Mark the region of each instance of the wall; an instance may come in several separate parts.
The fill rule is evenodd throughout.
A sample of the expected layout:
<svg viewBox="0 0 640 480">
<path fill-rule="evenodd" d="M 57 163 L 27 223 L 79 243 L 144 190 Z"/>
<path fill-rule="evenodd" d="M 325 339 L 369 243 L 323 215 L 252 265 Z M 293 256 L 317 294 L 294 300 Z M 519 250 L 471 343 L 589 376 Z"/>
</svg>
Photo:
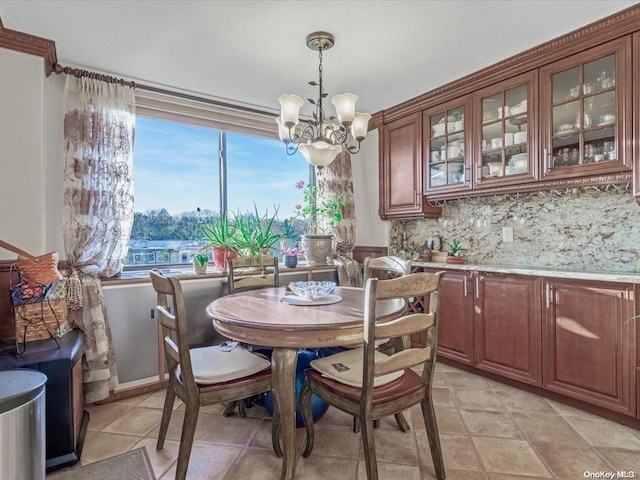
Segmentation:
<svg viewBox="0 0 640 480">
<path fill-rule="evenodd" d="M 2 188 L 0 188 L 0 238 L 34 254 L 45 253 L 47 244 L 45 198 L 44 139 L 43 141 L 44 95 L 43 85 L 45 76 L 42 57 L 0 48 L 0 64 L 2 72 L 0 76 L 0 167 L 2 174 Z M 15 259 L 17 255 L 0 248 L 0 259 Z"/>
<path fill-rule="evenodd" d="M 352 157 L 352 167 L 357 220 L 356 231 L 356 244 L 363 246 L 386 246 L 388 241 L 389 223 L 381 221 L 377 213 L 379 205 L 378 197 L 379 189 L 379 162 L 378 158 L 379 144 L 379 133 L 377 129 L 368 133 L 366 138 L 362 143 L 360 152 Z"/>
<path fill-rule="evenodd" d="M 391 241 L 405 232 L 410 243 L 421 246 L 430 237 L 440 234 L 446 251 L 446 243 L 458 238 L 462 240 L 466 261 L 481 264 L 527 267 L 546 267 L 598 272 L 640 272 L 640 209 L 629 189 L 610 187 L 599 190 L 591 189 L 556 192 L 543 192 L 513 196 L 499 196 L 446 202 L 442 217 L 436 220 L 393 222 L 390 233 Z M 502 227 L 513 227 L 513 243 L 502 242 Z"/>
</svg>

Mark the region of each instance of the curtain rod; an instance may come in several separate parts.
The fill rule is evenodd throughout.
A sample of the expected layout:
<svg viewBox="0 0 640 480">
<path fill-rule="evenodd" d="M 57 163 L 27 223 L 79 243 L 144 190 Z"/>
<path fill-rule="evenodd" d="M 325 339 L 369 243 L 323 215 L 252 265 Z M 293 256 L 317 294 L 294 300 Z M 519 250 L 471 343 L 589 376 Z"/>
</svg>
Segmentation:
<svg viewBox="0 0 640 480">
<path fill-rule="evenodd" d="M 125 80 L 91 71 L 66 67 L 56 63 L 53 70 L 57 74 L 65 73 L 77 77 L 87 77 L 96 79 L 110 83 L 115 83 L 135 89 L 148 91 L 200 102 L 220 107 L 273 117 L 277 117 L 273 113 L 249 107 L 242 106 L 198 96 L 179 92 Z"/>
</svg>

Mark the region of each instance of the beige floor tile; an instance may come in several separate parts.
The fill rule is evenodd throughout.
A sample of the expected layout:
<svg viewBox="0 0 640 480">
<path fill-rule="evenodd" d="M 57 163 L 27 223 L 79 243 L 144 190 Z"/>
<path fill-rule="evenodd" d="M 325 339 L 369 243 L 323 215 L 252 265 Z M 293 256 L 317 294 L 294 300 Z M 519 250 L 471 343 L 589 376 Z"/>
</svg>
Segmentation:
<svg viewBox="0 0 640 480">
<path fill-rule="evenodd" d="M 166 395 L 166 388 L 152 393 L 139 403 L 138 406 L 141 407 L 163 409 Z M 180 407 L 183 403 L 180 399 L 176 397 L 173 408 L 174 410 Z"/>
<path fill-rule="evenodd" d="M 162 450 L 156 450 L 157 439 L 145 437 L 131 448 L 134 449 L 144 447 L 151 463 L 156 478 L 160 478 L 172 465 L 177 460 L 179 448 L 179 441 L 165 440 Z"/>
<path fill-rule="evenodd" d="M 282 459 L 277 458 L 272 451 L 257 449 L 245 449 L 233 464 L 224 478 L 224 480 L 244 480 L 279 479 L 282 471 Z"/>
<path fill-rule="evenodd" d="M 546 477 L 552 476 L 531 446 L 527 441 L 514 439 L 504 439 L 484 437 L 473 437 L 473 441 L 483 464 L 487 472 Z"/>
<path fill-rule="evenodd" d="M 323 457 L 312 454 L 309 458 L 300 458 L 296 466 L 295 477 L 306 480 L 354 480 L 356 477 L 357 461 L 354 459 L 345 459 L 329 457 Z"/>
<path fill-rule="evenodd" d="M 569 479 L 578 478 L 584 478 L 584 472 L 590 472 L 611 471 L 611 466 L 589 446 L 581 446 L 563 445 L 560 447 L 556 444 L 534 442 L 534 446 L 538 453 L 556 477 Z"/>
<path fill-rule="evenodd" d="M 548 477 L 527 476 L 515 475 L 506 474 L 490 473 L 488 478 L 491 480 L 548 480 Z M 573 480 L 575 479 L 570 479 Z"/>
<path fill-rule="evenodd" d="M 595 450 L 617 471 L 634 471 L 636 475 L 635 478 L 640 477 L 640 451 L 620 448 L 600 447 L 595 447 Z"/>
<path fill-rule="evenodd" d="M 450 389 L 446 388 L 436 387 L 432 387 L 432 396 L 434 405 L 445 405 L 451 407 L 455 407 L 455 405 L 452 394 Z"/>
<path fill-rule="evenodd" d="M 440 433 L 467 434 L 468 431 L 463 421 L 458 409 L 439 405 L 435 405 L 437 427 Z M 413 420 L 416 431 L 425 431 L 426 427 L 423 419 L 422 410 L 419 408 L 412 410 Z"/>
<path fill-rule="evenodd" d="M 137 407 L 127 412 L 117 420 L 103 429 L 104 432 L 119 433 L 124 434 L 145 436 L 156 426 L 160 423 L 162 411 L 158 409 L 154 409 Z"/>
<path fill-rule="evenodd" d="M 565 416 L 567 421 L 589 444 L 594 445 L 640 450 L 640 439 L 632 433 L 625 426 L 594 416 L 589 417 L 577 416 Z"/>
<path fill-rule="evenodd" d="M 485 390 L 489 388 L 488 384 L 483 378 L 473 374 L 465 372 L 451 372 L 446 374 L 446 382 L 449 387 L 455 387 L 467 389 L 474 389 Z"/>
<path fill-rule="evenodd" d="M 570 444 L 576 446 L 588 446 L 585 441 L 559 414 L 552 414 L 530 413 L 514 412 L 513 416 L 515 420 L 530 441 L 537 441 L 558 444 Z"/>
<path fill-rule="evenodd" d="M 141 440 L 141 437 L 135 436 L 101 432 L 97 432 L 89 438 L 85 440 L 80 463 L 84 465 L 115 456 L 130 450 L 137 442 Z"/>
<path fill-rule="evenodd" d="M 229 480 L 234 477 L 227 475 L 230 469 L 236 460 L 242 454 L 242 449 L 238 447 L 194 442 L 191 454 L 187 475 L 187 480 Z M 163 480 L 175 480 L 176 463 L 174 463 L 170 469 L 160 478 Z M 237 477 L 239 480 L 243 478 L 251 478 L 250 477 Z"/>
<path fill-rule="evenodd" d="M 455 469 L 449 468 L 445 463 L 445 468 L 446 480 L 486 480 L 488 477 L 483 471 L 475 471 Z M 437 478 L 433 467 L 422 467 L 423 480 L 432 480 Z M 520 480 L 525 480 L 525 479 L 519 476 Z"/>
<path fill-rule="evenodd" d="M 196 441 L 232 445 L 247 445 L 251 439 L 259 429 L 263 422 L 261 418 L 224 417 L 223 415 L 210 415 L 210 419 L 206 423 L 202 422 L 202 429 L 195 435 Z"/>
<path fill-rule="evenodd" d="M 357 459 L 358 452 L 361 444 L 361 438 L 360 433 L 354 433 L 351 428 L 328 425 L 315 424 L 314 429 L 314 447 L 311 455 L 315 455 L 325 457 L 337 457 Z M 385 429 L 385 433 L 389 431 Z"/>
<path fill-rule="evenodd" d="M 496 390 L 497 394 L 508 410 L 513 411 L 544 413 L 558 413 L 545 399 L 537 395 L 531 393 L 511 388 L 506 390 Z"/>
<path fill-rule="evenodd" d="M 444 434 L 440 434 L 441 447 L 445 469 L 453 469 L 481 471 L 482 469 L 472 442 L 469 436 Z M 420 464 L 429 467 L 433 468 L 433 462 L 426 432 L 416 432 L 416 437 L 419 447 Z"/>
<path fill-rule="evenodd" d="M 184 419 L 184 411 L 178 410 L 172 412 L 168 429 L 166 436 L 166 439 L 175 440 L 180 440 L 181 436 L 182 427 Z M 197 439 L 198 434 L 201 433 L 213 416 L 213 414 L 199 412 L 198 419 L 196 425 L 195 436 Z M 157 425 L 145 436 L 153 438 L 157 438 L 159 433 L 160 424 Z"/>
<path fill-rule="evenodd" d="M 378 462 L 412 465 L 419 465 L 419 459 L 417 451 L 416 438 L 413 431 L 407 432 L 396 431 L 390 430 L 374 429 L 375 435 L 376 454 Z M 360 460 L 364 460 L 364 456 L 363 449 L 360 449 Z"/>
<path fill-rule="evenodd" d="M 89 413 L 89 421 L 87 426 L 88 430 L 100 431 L 112 423 L 120 419 L 129 411 L 134 407 L 130 406 L 110 403 L 103 405 L 88 405 L 86 408 Z"/>
<path fill-rule="evenodd" d="M 474 410 L 461 410 L 462 418 L 470 433 L 474 435 L 509 438 L 524 438 L 518 426 L 509 414 L 505 412 Z"/>
<path fill-rule="evenodd" d="M 473 410 L 502 411 L 506 411 L 504 406 L 495 392 L 490 390 L 452 389 L 454 399 L 458 407 L 462 409 Z"/>
<path fill-rule="evenodd" d="M 590 413 L 572 407 L 559 402 L 554 401 L 549 399 L 545 399 L 546 402 L 559 413 L 563 416 L 576 416 L 590 418 L 598 418 L 597 416 Z"/>
<path fill-rule="evenodd" d="M 378 478 L 383 479 L 391 479 L 414 480 L 421 480 L 420 471 L 420 467 L 418 466 L 391 464 L 377 461 Z M 357 480 L 367 480 L 366 465 L 364 461 L 358 463 L 358 469 Z M 334 477 L 338 480 L 348 479 L 352 477 Z M 322 477 L 318 477 L 320 480 Z"/>
<path fill-rule="evenodd" d="M 263 419 L 263 422 L 255 434 L 251 439 L 248 446 L 254 448 L 260 448 L 269 450 L 273 450 L 272 437 L 271 429 L 272 425 L 271 419 Z M 304 445 L 304 441 L 306 436 L 304 428 L 298 428 L 296 431 L 296 451 L 301 452 Z"/>
</svg>

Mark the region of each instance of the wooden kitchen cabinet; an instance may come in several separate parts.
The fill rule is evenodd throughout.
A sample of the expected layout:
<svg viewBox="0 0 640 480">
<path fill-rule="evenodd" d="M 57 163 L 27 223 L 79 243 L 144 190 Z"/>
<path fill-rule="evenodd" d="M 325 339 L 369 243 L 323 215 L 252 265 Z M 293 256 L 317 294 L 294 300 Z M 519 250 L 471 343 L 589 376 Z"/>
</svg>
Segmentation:
<svg viewBox="0 0 640 480">
<path fill-rule="evenodd" d="M 542 179 L 563 179 L 619 172 L 632 169 L 631 144 L 632 101 L 631 36 L 621 38 L 547 65 L 540 69 L 541 92 L 540 99 L 541 111 Z"/>
<path fill-rule="evenodd" d="M 438 356 L 469 365 L 474 365 L 473 342 L 474 337 L 473 328 L 473 272 L 454 270 L 448 270 L 442 280 L 439 292 L 438 333 Z M 426 338 L 419 336 L 412 339 L 412 343 L 417 346 L 426 346 Z M 435 269 L 424 269 L 424 271 L 434 273 L 440 270 Z"/>
<path fill-rule="evenodd" d="M 574 398 L 626 414 L 636 416 L 636 322 L 633 318 L 633 285 L 610 283 L 546 278 L 544 282 L 545 296 L 543 331 L 543 388 Z"/>
<path fill-rule="evenodd" d="M 474 310 L 475 364 L 476 368 L 495 373 L 511 379 L 538 386 L 542 386 L 541 345 L 541 278 L 519 275 L 478 272 L 474 280 Z"/>
<path fill-rule="evenodd" d="M 428 205 L 423 194 L 422 139 L 422 113 L 418 112 L 390 123 L 383 125 L 383 129 L 380 162 L 380 179 L 379 216 L 384 220 L 396 218 L 437 218 L 441 213 L 441 208 Z"/>
<path fill-rule="evenodd" d="M 471 186 L 471 122 L 470 95 L 426 110 L 423 115 L 423 146 L 425 169 L 424 183 L 427 194 L 431 191 L 451 191 L 468 190 Z"/>
<path fill-rule="evenodd" d="M 536 181 L 538 177 L 538 168 L 536 160 L 538 72 L 534 71 L 513 77 L 475 92 L 473 96 L 473 121 L 476 126 L 473 145 L 474 171 L 474 188 L 494 187 L 500 185 L 519 184 Z"/>
</svg>

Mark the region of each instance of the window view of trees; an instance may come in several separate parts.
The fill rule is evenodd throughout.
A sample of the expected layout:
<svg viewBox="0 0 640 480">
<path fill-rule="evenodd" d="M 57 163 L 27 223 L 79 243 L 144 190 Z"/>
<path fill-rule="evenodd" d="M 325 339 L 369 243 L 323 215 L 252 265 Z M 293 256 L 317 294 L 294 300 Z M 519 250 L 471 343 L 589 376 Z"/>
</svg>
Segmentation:
<svg viewBox="0 0 640 480">
<path fill-rule="evenodd" d="M 285 235 L 284 241 L 288 247 L 296 245 L 305 226 L 301 220 L 290 221 L 301 193 L 295 188 L 296 181 L 309 178 L 309 167 L 300 154 L 288 157 L 280 141 L 274 139 L 229 132 L 222 132 L 212 127 L 190 124 L 186 118 L 184 123 L 175 120 L 171 121 L 138 114 L 136 121 L 136 135 L 134 151 L 134 217 L 126 266 L 152 266 L 190 263 L 192 254 L 201 249 L 204 243 L 201 226 L 218 220 L 222 212 L 221 205 L 228 205 L 228 217 L 242 222 L 255 212 L 272 216 L 277 209 L 272 231 Z M 226 142 L 226 148 L 220 148 L 220 142 Z M 220 168 L 223 161 L 226 168 Z"/>
</svg>

